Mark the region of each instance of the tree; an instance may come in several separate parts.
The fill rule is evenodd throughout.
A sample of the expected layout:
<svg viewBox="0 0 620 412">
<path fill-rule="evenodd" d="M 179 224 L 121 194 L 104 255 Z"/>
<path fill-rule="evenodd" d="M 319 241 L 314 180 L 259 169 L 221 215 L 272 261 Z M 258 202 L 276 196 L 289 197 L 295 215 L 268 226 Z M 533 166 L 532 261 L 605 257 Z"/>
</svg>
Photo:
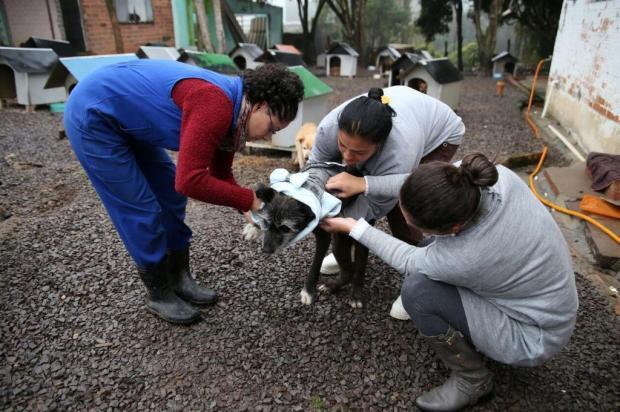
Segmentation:
<svg viewBox="0 0 620 412">
<path fill-rule="evenodd" d="M 538 42 L 538 52 L 540 57 L 546 57 L 552 54 L 563 4 L 563 0 L 513 0 L 504 2 L 504 8 L 506 11 L 505 21 L 509 22 L 516 21 L 523 27 L 530 29 Z"/>
<path fill-rule="evenodd" d="M 204 0 L 193 0 L 196 11 L 198 23 L 199 42 L 199 47 L 209 52 L 213 52 L 213 46 L 210 37 Z"/>
<path fill-rule="evenodd" d="M 316 48 L 314 40 L 317 26 L 321 12 L 327 0 L 319 0 L 314 17 L 310 17 L 308 8 L 310 0 L 297 0 L 299 16 L 301 21 L 304 43 L 303 52 L 307 62 L 312 63 L 316 62 Z"/>
<path fill-rule="evenodd" d="M 222 18 L 221 0 L 212 0 L 213 4 L 213 10 L 215 22 L 216 36 L 218 45 L 217 52 L 221 54 L 225 53 L 225 46 L 226 46 L 224 30 Z"/>
<path fill-rule="evenodd" d="M 410 33 L 410 20 L 411 18 L 409 8 L 401 6 L 396 0 L 368 0 L 366 8 L 364 26 L 365 40 L 364 44 L 370 49 L 374 49 L 392 42 L 407 43 L 407 38 Z"/>
<path fill-rule="evenodd" d="M 124 53 L 124 47 L 122 39 L 122 35 L 119 23 L 118 21 L 114 4 L 114 0 L 107 0 L 105 1 L 109 18 L 111 23 L 113 35 L 115 43 L 115 49 L 116 53 Z"/>
<path fill-rule="evenodd" d="M 342 24 L 342 31 L 346 40 L 352 43 L 353 47 L 360 53 L 360 61 L 365 61 L 365 48 L 363 48 L 363 31 L 364 13 L 366 6 L 367 0 L 326 0 L 329 7 L 336 15 L 338 19 Z"/>
<path fill-rule="evenodd" d="M 502 10 L 502 0 L 473 0 L 474 9 L 473 10 L 473 17 L 476 34 L 476 38 L 478 45 L 478 52 L 481 72 L 485 75 L 490 75 L 492 68 L 492 64 L 491 60 L 495 52 L 497 28 Z M 481 16 L 483 11 L 488 15 L 488 22 L 487 27 L 483 29 Z"/>
<path fill-rule="evenodd" d="M 462 34 L 462 0 L 421 0 L 421 12 L 420 17 L 415 22 L 420 28 L 425 37 L 427 42 L 432 41 L 435 35 L 449 32 L 449 24 L 451 23 L 453 15 L 453 8 L 456 15 L 457 53 L 458 68 L 461 72 L 463 69 L 462 46 L 463 37 Z"/>
</svg>

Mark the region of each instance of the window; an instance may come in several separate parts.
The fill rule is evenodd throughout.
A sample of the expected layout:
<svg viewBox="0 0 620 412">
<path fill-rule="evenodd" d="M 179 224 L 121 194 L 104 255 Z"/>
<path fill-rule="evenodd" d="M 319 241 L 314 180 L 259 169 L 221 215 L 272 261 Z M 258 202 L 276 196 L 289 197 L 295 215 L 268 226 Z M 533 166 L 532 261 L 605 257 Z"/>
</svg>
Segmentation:
<svg viewBox="0 0 620 412">
<path fill-rule="evenodd" d="M 153 16 L 151 0 L 115 0 L 116 15 L 119 22 L 124 23 L 136 23 L 153 22 Z"/>
</svg>

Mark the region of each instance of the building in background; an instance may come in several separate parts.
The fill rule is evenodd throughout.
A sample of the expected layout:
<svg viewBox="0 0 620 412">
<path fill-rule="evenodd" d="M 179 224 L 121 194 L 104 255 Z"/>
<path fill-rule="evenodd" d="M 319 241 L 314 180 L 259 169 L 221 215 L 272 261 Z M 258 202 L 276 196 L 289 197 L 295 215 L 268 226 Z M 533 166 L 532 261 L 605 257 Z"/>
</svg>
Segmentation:
<svg viewBox="0 0 620 412">
<path fill-rule="evenodd" d="M 560 19 L 550 71 L 544 110 L 553 116 L 572 136 L 586 152 L 594 151 L 615 154 L 620 154 L 620 81 L 618 80 L 620 34 L 620 1 L 601 1 L 573 0 L 565 1 Z"/>
</svg>

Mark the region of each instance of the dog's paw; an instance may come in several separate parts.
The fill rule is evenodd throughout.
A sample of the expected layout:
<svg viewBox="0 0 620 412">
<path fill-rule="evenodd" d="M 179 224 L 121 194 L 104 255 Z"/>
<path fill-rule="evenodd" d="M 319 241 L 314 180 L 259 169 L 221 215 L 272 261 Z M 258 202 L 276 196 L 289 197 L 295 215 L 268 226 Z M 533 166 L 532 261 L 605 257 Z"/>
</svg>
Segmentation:
<svg viewBox="0 0 620 412">
<path fill-rule="evenodd" d="M 314 295 L 310 294 L 305 288 L 303 289 L 302 289 L 300 293 L 301 303 L 305 305 L 309 305 L 313 303 L 315 301 L 316 295 Z"/>
<path fill-rule="evenodd" d="M 255 225 L 250 223 L 246 223 L 244 227 L 242 232 L 243 238 L 247 241 L 254 241 L 259 239 L 260 237 L 260 229 Z"/>
<path fill-rule="evenodd" d="M 349 300 L 348 302 L 350 306 L 354 309 L 359 309 L 363 308 L 363 304 L 361 300 Z"/>
<path fill-rule="evenodd" d="M 340 279 L 332 279 L 325 282 L 327 283 L 322 284 L 319 286 L 319 290 L 323 292 L 327 292 L 331 294 L 334 294 L 339 292 L 343 286 L 343 284 Z"/>
</svg>

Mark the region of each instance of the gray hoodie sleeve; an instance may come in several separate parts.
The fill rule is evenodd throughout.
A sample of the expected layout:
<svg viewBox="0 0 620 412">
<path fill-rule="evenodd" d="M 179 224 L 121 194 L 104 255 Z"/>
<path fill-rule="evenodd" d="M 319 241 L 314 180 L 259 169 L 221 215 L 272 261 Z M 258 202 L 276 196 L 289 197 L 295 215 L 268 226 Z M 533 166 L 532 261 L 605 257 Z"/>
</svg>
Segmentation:
<svg viewBox="0 0 620 412">
<path fill-rule="evenodd" d="M 417 253 L 420 249 L 405 242 L 399 240 L 371 226 L 363 219 L 359 219 L 350 234 L 350 236 L 367 247 L 371 251 L 399 272 L 408 276 L 408 275 L 421 273 L 416 264 L 416 257 Z"/>
</svg>

